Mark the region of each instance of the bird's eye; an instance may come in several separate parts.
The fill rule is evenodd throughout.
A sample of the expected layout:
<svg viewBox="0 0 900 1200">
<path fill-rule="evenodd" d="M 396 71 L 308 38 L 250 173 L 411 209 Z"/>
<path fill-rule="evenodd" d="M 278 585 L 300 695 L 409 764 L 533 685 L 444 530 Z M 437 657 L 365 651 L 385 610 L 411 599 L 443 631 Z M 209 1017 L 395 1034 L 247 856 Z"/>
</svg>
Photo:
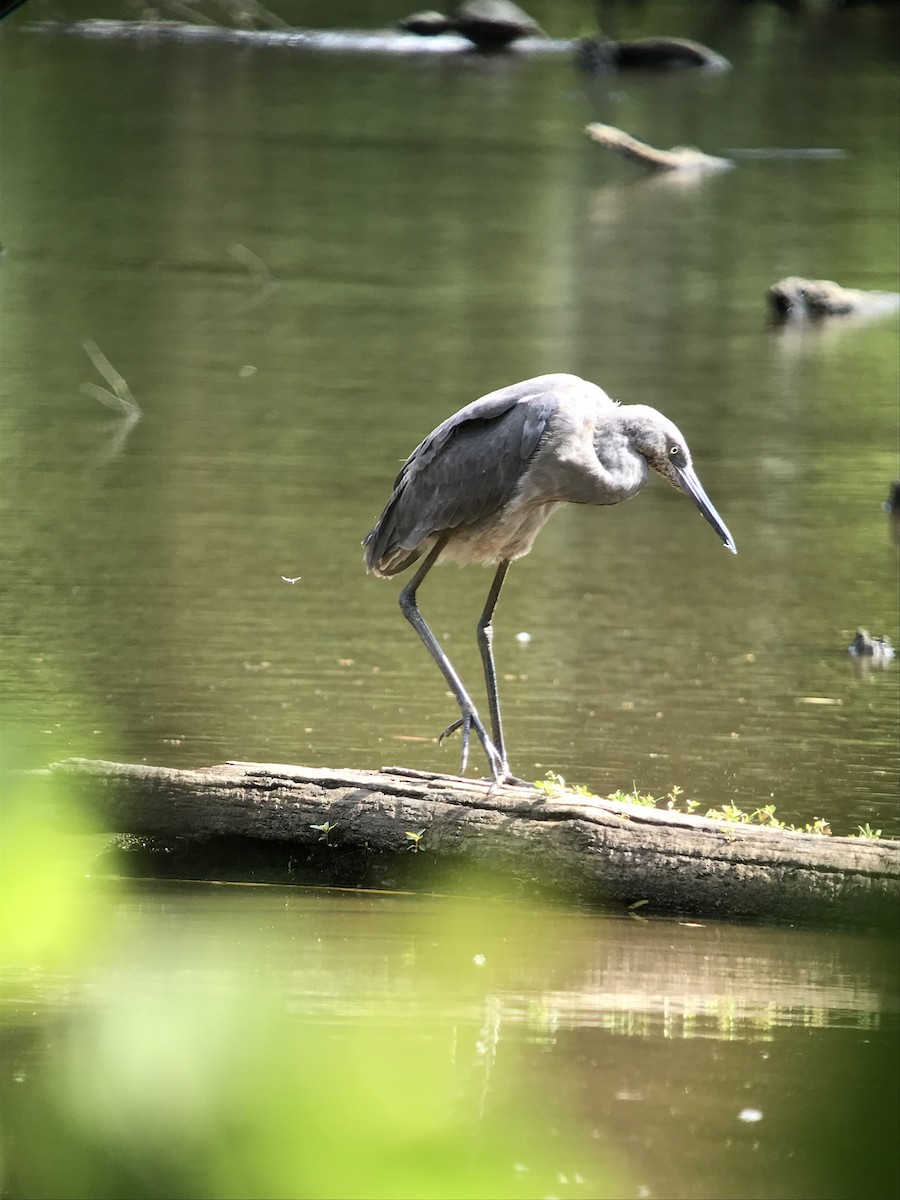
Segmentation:
<svg viewBox="0 0 900 1200">
<path fill-rule="evenodd" d="M 669 456 L 673 458 L 677 458 L 679 454 L 679 447 L 673 444 L 669 450 Z"/>
</svg>

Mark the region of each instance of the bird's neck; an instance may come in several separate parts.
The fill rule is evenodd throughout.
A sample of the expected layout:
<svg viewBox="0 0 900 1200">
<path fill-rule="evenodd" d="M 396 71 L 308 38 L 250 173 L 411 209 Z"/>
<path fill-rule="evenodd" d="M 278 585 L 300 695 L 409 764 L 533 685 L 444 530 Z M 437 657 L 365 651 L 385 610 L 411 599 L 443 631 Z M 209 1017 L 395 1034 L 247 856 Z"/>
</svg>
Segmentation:
<svg viewBox="0 0 900 1200">
<path fill-rule="evenodd" d="M 611 504 L 630 498 L 643 486 L 648 477 L 649 470 L 646 458 L 634 448 L 631 440 L 621 428 L 614 426 L 598 427 L 594 448 L 597 460 L 607 483 Z"/>
</svg>

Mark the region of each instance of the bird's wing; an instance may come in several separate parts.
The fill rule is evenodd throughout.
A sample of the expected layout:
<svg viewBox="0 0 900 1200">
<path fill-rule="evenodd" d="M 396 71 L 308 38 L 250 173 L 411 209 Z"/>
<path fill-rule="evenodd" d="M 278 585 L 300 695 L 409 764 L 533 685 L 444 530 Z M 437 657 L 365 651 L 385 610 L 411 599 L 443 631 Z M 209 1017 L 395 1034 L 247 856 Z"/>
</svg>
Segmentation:
<svg viewBox="0 0 900 1200">
<path fill-rule="evenodd" d="M 383 574 L 394 574 L 420 557 L 422 544 L 432 536 L 474 523 L 499 510 L 512 496 L 559 400 L 553 384 L 560 376 L 544 376 L 495 391 L 467 405 L 436 428 L 411 454 L 395 479 L 393 493 L 377 525 L 365 539 L 367 565 Z"/>
</svg>

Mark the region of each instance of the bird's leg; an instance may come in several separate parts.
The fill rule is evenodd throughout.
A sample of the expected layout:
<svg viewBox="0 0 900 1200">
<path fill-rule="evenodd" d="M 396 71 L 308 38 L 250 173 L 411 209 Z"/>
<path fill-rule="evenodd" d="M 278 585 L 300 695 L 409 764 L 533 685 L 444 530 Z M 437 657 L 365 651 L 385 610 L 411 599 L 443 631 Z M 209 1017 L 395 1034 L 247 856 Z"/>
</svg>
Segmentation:
<svg viewBox="0 0 900 1200">
<path fill-rule="evenodd" d="M 489 738 L 475 707 L 455 670 L 419 611 L 416 602 L 417 589 L 437 559 L 447 540 L 446 534 L 438 540 L 410 581 L 401 592 L 399 601 L 402 612 L 415 630 L 442 672 L 456 699 L 462 715 L 459 723 L 454 723 L 450 730 L 461 726 L 463 738 L 462 771 L 466 768 L 470 729 L 475 728 L 489 761 L 492 774 L 497 782 L 502 782 L 508 773 L 504 759 Z"/>
<path fill-rule="evenodd" d="M 492 734 L 494 745 L 500 756 L 504 772 L 509 773 L 502 728 L 496 671 L 492 649 L 493 632 L 492 617 L 510 562 L 506 560 L 499 564 L 477 627 L 477 639 L 482 660 L 489 706 Z"/>
<path fill-rule="evenodd" d="M 491 586 L 485 605 L 477 626 L 477 638 L 483 664 L 490 714 L 493 743 L 500 759 L 502 779 L 495 774 L 495 783 L 504 782 L 527 786 L 533 785 L 511 774 L 506 756 L 500 709 L 496 670 L 492 650 L 493 631 L 492 626 L 492 617 L 510 562 L 506 560 L 500 563 Z M 465 719 L 459 719 L 451 724 L 441 735 L 441 739 L 462 728 L 464 741 L 469 737 Z"/>
</svg>

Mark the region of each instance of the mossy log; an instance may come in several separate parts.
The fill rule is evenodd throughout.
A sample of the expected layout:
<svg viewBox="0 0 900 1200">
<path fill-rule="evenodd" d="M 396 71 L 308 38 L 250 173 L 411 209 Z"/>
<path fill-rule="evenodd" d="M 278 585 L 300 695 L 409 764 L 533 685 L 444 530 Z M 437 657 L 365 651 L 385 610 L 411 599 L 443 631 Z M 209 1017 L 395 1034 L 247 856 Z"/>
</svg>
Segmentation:
<svg viewBox="0 0 900 1200">
<path fill-rule="evenodd" d="M 729 169 L 734 165 L 730 160 L 708 155 L 693 147 L 677 147 L 667 150 L 661 150 L 642 142 L 616 127 L 598 123 L 587 125 L 585 131 L 590 138 L 605 147 L 641 165 L 659 171 L 709 172 Z"/>
<path fill-rule="evenodd" d="M 50 767 L 84 797 L 104 830 L 179 846 L 180 860 L 195 877 L 222 877 L 215 847 L 227 843 L 233 864 L 261 843 L 279 847 L 285 860 L 331 864 L 318 881 L 352 886 L 393 885 L 415 859 L 416 883 L 447 882 L 448 870 L 475 873 L 497 890 L 520 894 L 534 890 L 620 910 L 644 901 L 639 912 L 834 924 L 896 922 L 900 897 L 900 843 L 795 833 L 736 824 L 571 794 L 549 796 L 539 790 L 389 768 L 376 772 L 237 762 L 194 770 L 72 759 Z"/>
</svg>

